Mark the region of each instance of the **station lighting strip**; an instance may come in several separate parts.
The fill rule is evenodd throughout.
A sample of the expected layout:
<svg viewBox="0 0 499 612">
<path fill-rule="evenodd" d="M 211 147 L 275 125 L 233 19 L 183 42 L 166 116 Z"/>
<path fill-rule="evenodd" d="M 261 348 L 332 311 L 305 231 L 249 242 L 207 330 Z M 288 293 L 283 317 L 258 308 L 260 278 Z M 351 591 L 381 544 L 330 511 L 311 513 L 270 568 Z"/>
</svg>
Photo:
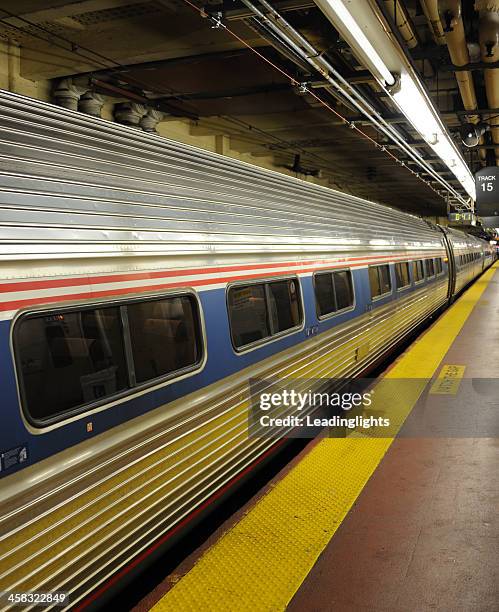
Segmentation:
<svg viewBox="0 0 499 612">
<path fill-rule="evenodd" d="M 471 210 L 470 204 L 448 183 L 415 151 L 406 143 L 401 135 L 362 97 L 360 93 L 337 72 L 306 39 L 301 36 L 266 0 L 258 0 L 269 12 L 273 20 L 268 17 L 248 0 L 241 1 L 284 42 L 286 46 L 303 58 L 311 65 L 351 104 L 363 114 L 382 132 L 394 142 L 440 184 L 457 202 L 464 209 Z M 413 170 L 403 161 L 357 126 L 354 122 L 350 121 L 320 97 L 304 83 L 298 81 L 235 33 L 219 18 L 209 14 L 189 0 L 183 0 L 203 17 L 211 20 L 214 28 L 221 28 L 290 81 L 291 85 L 300 87 L 301 92 L 309 94 L 324 107 L 335 115 L 346 125 L 368 140 L 377 148 L 383 151 L 397 163 L 406 168 L 435 192 L 439 196 L 445 198 L 429 181 Z M 390 79 L 394 82 L 393 75 L 389 73 Z"/>
<path fill-rule="evenodd" d="M 384 35 L 389 39 L 393 38 L 392 32 L 388 30 L 379 15 L 372 14 L 375 18 L 374 22 L 370 23 L 369 13 L 364 13 L 369 3 L 345 5 L 345 0 L 316 0 L 316 3 L 323 13 L 339 31 L 355 53 L 369 69 L 400 110 L 433 150 L 454 174 L 470 197 L 476 200 L 475 181 L 467 165 L 449 135 L 432 102 L 427 96 L 417 76 L 411 68 L 396 42 L 392 42 L 394 49 L 381 48 L 385 61 L 373 47 L 365 31 L 372 32 L 373 37 Z M 364 22 L 359 20 L 365 14 Z M 360 27 L 359 23 L 363 23 L 364 29 Z M 350 12 L 354 9 L 354 15 Z"/>
</svg>

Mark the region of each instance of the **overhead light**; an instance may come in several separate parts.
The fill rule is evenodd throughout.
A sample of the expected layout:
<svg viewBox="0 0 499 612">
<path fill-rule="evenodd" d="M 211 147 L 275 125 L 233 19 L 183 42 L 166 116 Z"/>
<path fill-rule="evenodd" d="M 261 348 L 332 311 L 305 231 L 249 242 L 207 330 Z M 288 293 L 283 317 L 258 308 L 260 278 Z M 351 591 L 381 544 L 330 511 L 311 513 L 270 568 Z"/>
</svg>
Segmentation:
<svg viewBox="0 0 499 612">
<path fill-rule="evenodd" d="M 383 84 L 390 86 L 395 84 L 395 78 L 385 64 L 364 33 L 350 13 L 342 0 L 316 0 L 317 5 L 321 8 L 325 6 L 336 16 L 335 23 L 337 28 L 342 36 L 354 50 L 360 48 L 362 51 L 363 62 L 378 79 Z"/>
<path fill-rule="evenodd" d="M 398 89 L 391 94 L 392 99 L 409 121 L 437 155 L 447 166 L 456 177 L 470 197 L 474 200 L 476 199 L 475 180 L 468 167 L 452 139 L 440 121 L 437 114 L 410 74 L 405 72 L 401 74 Z"/>
<path fill-rule="evenodd" d="M 389 39 L 377 17 L 372 11 L 368 2 L 362 3 L 355 0 L 314 0 L 338 30 L 364 64 L 385 88 L 393 101 L 415 129 L 453 173 L 471 198 L 476 199 L 475 183 L 474 178 L 458 149 L 440 119 L 437 111 L 428 97 L 423 93 L 424 89 L 398 46 Z M 394 73 L 398 73 L 398 78 L 394 78 Z"/>
<path fill-rule="evenodd" d="M 490 129 L 490 125 L 483 122 L 475 124 L 471 123 L 466 123 L 461 126 L 459 131 L 461 136 L 462 141 L 464 145 L 470 148 L 475 147 L 479 144 L 481 137 Z"/>
</svg>

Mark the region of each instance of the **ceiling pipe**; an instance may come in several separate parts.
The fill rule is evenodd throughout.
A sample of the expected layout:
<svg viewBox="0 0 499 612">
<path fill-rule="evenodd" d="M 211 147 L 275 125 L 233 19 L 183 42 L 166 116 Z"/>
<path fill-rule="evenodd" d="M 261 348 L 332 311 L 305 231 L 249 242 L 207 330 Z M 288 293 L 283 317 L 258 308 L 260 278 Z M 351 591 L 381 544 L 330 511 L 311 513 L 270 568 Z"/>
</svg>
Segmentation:
<svg viewBox="0 0 499 612">
<path fill-rule="evenodd" d="M 430 28 L 430 30 L 436 43 L 443 46 L 446 42 L 444 33 L 438 10 L 438 0 L 420 0 L 420 3 Z"/>
<path fill-rule="evenodd" d="M 288 45 L 316 70 L 347 100 L 369 119 L 374 126 L 391 140 L 436 181 L 449 192 L 456 201 L 465 208 L 469 207 L 468 202 L 444 179 L 431 167 L 420 154 L 407 144 L 401 134 L 383 119 L 382 115 L 375 109 L 369 103 L 324 57 L 321 53 L 298 32 L 265 0 L 260 0 L 260 4 L 267 10 L 267 15 L 249 0 L 242 0 L 243 4 L 251 10 L 263 23 L 269 27 Z M 322 10 L 321 2 L 316 2 Z"/>
<path fill-rule="evenodd" d="M 143 131 L 157 134 L 157 127 L 158 123 L 162 121 L 165 116 L 166 115 L 157 109 L 149 108 L 146 114 L 140 119 L 139 125 Z"/>
<path fill-rule="evenodd" d="M 482 0 L 475 1 L 475 8 L 479 13 L 479 38 L 482 62 L 491 63 L 499 60 L 499 6 L 497 2 Z M 499 103 L 499 72 L 495 69 L 484 69 L 484 76 L 487 98 L 489 107 L 496 107 Z M 499 145 L 499 117 L 494 117 L 489 119 L 491 129 L 492 139 L 495 144 Z M 499 146 L 495 149 L 496 165 L 499 165 Z"/>
<path fill-rule="evenodd" d="M 82 95 L 79 100 L 78 105 L 78 111 L 97 117 L 101 118 L 102 109 L 105 102 L 104 96 L 93 91 L 89 90 Z"/>
<path fill-rule="evenodd" d="M 65 78 L 59 82 L 53 92 L 53 96 L 55 104 L 71 110 L 78 110 L 78 104 L 81 96 L 88 90 L 88 86 L 76 83 L 70 78 Z"/>
<path fill-rule="evenodd" d="M 411 49 L 418 45 L 417 38 L 405 11 L 398 0 L 384 0 L 385 5 L 393 21 L 396 25 L 407 47 Z"/>
<path fill-rule="evenodd" d="M 140 123 L 143 118 L 148 112 L 147 106 L 133 102 L 123 102 L 115 104 L 113 112 L 114 118 L 116 122 L 133 127 L 140 127 Z"/>
<path fill-rule="evenodd" d="M 462 7 L 461 0 L 438 0 L 438 8 L 442 26 L 452 64 L 459 67 L 466 65 L 470 63 L 470 56 L 466 41 L 464 26 L 462 15 Z M 475 111 L 478 107 L 473 79 L 471 71 L 458 71 L 454 73 L 463 103 L 464 109 L 468 111 Z M 481 120 L 478 114 L 468 116 L 468 122 L 476 124 Z M 486 154 L 484 150 L 480 150 L 479 155 L 483 162 L 486 158 Z M 483 137 L 479 142 L 483 145 Z"/>
</svg>

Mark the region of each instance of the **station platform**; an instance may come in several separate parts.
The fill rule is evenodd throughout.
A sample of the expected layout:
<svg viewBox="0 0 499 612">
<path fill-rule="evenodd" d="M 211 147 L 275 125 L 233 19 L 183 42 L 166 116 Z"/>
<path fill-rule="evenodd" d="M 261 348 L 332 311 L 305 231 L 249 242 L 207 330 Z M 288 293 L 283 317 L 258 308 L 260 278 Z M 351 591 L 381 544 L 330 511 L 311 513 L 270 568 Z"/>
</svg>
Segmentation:
<svg viewBox="0 0 499 612">
<path fill-rule="evenodd" d="M 190 557 L 135 609 L 159 612 L 196 610 L 231 611 L 355 611 L 497 611 L 499 599 L 499 471 L 499 403 L 495 385 L 499 361 L 499 278 L 497 262 L 452 305 L 385 373 L 381 381 L 399 378 L 417 381 L 403 399 L 400 436 L 388 438 L 349 437 L 342 439 L 320 438 L 314 441 L 261 492 L 215 533 L 200 553 Z M 410 428 L 405 436 L 403 423 L 412 421 L 418 409 L 427 429 Z"/>
</svg>

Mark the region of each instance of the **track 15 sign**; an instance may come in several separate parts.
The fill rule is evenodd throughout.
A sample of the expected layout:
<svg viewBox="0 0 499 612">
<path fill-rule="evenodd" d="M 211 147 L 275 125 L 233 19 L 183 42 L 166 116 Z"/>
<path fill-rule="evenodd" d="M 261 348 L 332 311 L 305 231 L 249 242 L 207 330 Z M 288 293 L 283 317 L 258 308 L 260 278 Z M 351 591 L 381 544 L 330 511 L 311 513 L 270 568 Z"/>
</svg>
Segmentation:
<svg viewBox="0 0 499 612">
<path fill-rule="evenodd" d="M 493 166 L 483 168 L 475 174 L 476 192 L 476 210 L 481 216 L 488 215 L 495 215 L 499 209 L 499 167 Z"/>
</svg>

